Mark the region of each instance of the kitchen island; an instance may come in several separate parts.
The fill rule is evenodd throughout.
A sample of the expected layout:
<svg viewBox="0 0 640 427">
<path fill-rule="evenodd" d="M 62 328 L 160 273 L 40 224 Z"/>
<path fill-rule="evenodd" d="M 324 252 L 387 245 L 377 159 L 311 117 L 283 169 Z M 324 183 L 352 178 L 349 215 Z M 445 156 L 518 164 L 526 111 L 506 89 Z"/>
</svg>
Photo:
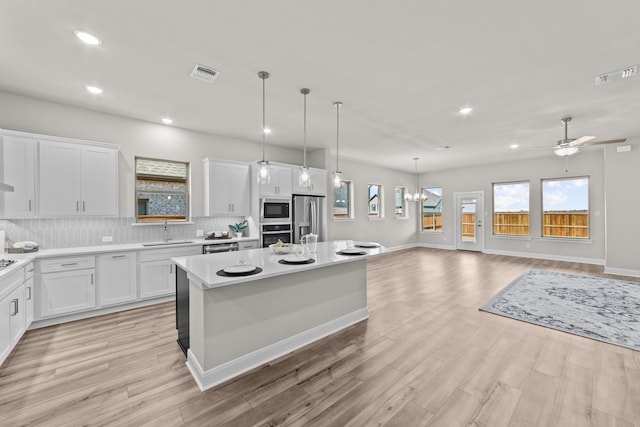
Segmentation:
<svg viewBox="0 0 640 427">
<path fill-rule="evenodd" d="M 205 390 L 337 331 L 368 318 L 366 287 L 367 283 L 366 274 L 367 258 L 387 252 L 383 247 L 363 249 L 367 254 L 356 256 L 340 255 L 335 252 L 346 248 L 346 241 L 320 242 L 312 264 L 285 265 L 278 262 L 288 256 L 274 254 L 270 248 L 178 258 L 173 260 L 181 271 L 180 277 L 188 283 L 188 317 L 189 340 L 186 364 L 201 390 Z M 222 269 L 239 263 L 240 258 L 246 258 L 246 264 L 259 267 L 263 270 L 255 275 L 226 277 L 216 274 Z"/>
</svg>

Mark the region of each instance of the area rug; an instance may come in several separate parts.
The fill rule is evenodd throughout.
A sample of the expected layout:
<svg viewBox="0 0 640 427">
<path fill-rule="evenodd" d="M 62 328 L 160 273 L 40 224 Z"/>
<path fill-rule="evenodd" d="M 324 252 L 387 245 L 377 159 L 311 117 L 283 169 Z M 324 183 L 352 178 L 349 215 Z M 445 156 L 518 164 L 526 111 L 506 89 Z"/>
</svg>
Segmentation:
<svg viewBox="0 0 640 427">
<path fill-rule="evenodd" d="M 636 350 L 640 350 L 640 283 L 539 270 L 528 270 L 502 290 L 483 306 L 480 310 L 504 316 Z"/>
</svg>

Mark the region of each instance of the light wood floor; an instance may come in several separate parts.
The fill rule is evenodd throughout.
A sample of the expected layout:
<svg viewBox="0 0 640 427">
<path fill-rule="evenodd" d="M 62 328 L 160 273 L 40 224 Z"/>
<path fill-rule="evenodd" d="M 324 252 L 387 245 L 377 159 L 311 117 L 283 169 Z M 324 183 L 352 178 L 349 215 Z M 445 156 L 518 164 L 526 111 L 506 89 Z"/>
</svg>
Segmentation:
<svg viewBox="0 0 640 427">
<path fill-rule="evenodd" d="M 173 304 L 169 303 L 28 332 L 0 370 L 0 426 L 36 425 L 219 426 L 450 426 L 640 426 L 640 352 L 618 347 L 478 311 L 479 307 L 526 269 L 537 268 L 602 276 L 602 268 L 596 266 L 430 249 L 413 249 L 370 260 L 368 273 L 370 319 L 202 394 L 185 367 L 183 355 L 177 346 Z"/>
</svg>

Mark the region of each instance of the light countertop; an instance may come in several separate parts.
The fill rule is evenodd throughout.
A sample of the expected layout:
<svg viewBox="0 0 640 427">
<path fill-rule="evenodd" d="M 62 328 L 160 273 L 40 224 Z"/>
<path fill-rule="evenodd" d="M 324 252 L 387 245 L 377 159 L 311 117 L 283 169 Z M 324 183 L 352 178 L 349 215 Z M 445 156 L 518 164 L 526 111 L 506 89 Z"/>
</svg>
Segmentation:
<svg viewBox="0 0 640 427">
<path fill-rule="evenodd" d="M 309 264 L 296 264 L 288 265 L 277 262 L 293 254 L 274 254 L 270 248 L 255 249 L 237 252 L 231 252 L 172 258 L 175 263 L 189 273 L 190 279 L 200 282 L 204 288 L 215 288 L 277 276 L 325 267 L 334 264 L 352 262 L 389 252 L 383 245 L 376 248 L 355 248 L 365 251 L 367 255 L 340 255 L 335 252 L 346 248 L 346 240 L 319 242 L 316 254 L 312 257 L 317 261 Z M 216 273 L 223 268 L 239 264 L 240 256 L 246 256 L 246 264 L 260 267 L 263 271 L 257 274 L 246 276 L 218 276 Z"/>
</svg>

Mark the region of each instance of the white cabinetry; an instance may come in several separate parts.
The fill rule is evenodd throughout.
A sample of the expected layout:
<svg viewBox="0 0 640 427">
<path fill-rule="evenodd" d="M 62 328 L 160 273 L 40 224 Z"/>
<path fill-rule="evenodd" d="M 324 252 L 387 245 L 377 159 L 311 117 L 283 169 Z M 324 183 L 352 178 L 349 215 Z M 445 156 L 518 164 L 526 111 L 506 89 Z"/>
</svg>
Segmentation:
<svg viewBox="0 0 640 427">
<path fill-rule="evenodd" d="M 25 290 L 25 327 L 27 330 L 30 326 L 34 318 L 34 286 L 35 282 L 34 277 L 34 263 L 29 263 L 25 268 L 24 266 L 25 276 L 24 286 Z"/>
<path fill-rule="evenodd" d="M 242 241 L 238 242 L 238 250 L 258 249 L 258 240 L 248 240 L 246 241 Z"/>
<path fill-rule="evenodd" d="M 290 167 L 282 166 L 270 165 L 270 182 L 266 184 L 259 184 L 259 193 L 260 197 L 268 197 L 272 196 L 281 197 L 291 197 L 292 193 L 292 170 Z"/>
<path fill-rule="evenodd" d="M 310 183 L 310 187 L 303 187 L 299 186 L 299 179 L 301 172 L 301 168 L 293 168 L 293 180 L 292 184 L 293 188 L 293 194 L 299 194 L 306 195 L 304 194 L 326 196 L 327 188 L 327 171 L 323 169 L 309 168 Z"/>
<path fill-rule="evenodd" d="M 2 141 L 2 153 L 4 172 L 4 177 L 1 181 L 14 187 L 14 192 L 4 192 L 4 218 L 27 218 L 35 216 L 35 176 L 36 154 L 36 140 L 31 138 L 22 137 L 7 135 L 0 137 Z"/>
<path fill-rule="evenodd" d="M 116 149 L 104 147 L 45 140 L 40 140 L 39 145 L 39 215 L 45 217 L 84 215 L 103 216 L 117 216 L 117 200 L 118 172 L 117 159 L 118 153 Z"/>
<path fill-rule="evenodd" d="M 174 257 L 187 256 L 202 254 L 202 246 L 194 247 L 157 249 L 141 251 L 139 254 L 138 275 L 139 291 L 139 298 L 143 299 L 170 295 L 175 293 L 175 265 L 170 259 Z"/>
<path fill-rule="evenodd" d="M 97 278 L 97 302 L 98 306 L 106 306 L 134 301 L 137 299 L 136 272 L 136 252 L 126 252 L 124 253 L 115 253 L 101 255 L 97 256 L 96 274 Z"/>
<path fill-rule="evenodd" d="M 205 215 L 224 215 L 249 216 L 251 207 L 250 200 L 250 168 L 248 164 L 243 164 L 210 160 L 204 159 Z"/>
<path fill-rule="evenodd" d="M 39 262 L 40 286 L 36 296 L 39 300 L 40 317 L 42 318 L 92 309 L 96 306 L 95 291 L 95 257 L 91 256 L 43 260 Z"/>
<path fill-rule="evenodd" d="M 0 365 L 4 361 L 26 330 L 25 319 L 25 300 L 24 273 L 24 269 L 19 269 L 4 277 L 0 281 Z"/>
</svg>

